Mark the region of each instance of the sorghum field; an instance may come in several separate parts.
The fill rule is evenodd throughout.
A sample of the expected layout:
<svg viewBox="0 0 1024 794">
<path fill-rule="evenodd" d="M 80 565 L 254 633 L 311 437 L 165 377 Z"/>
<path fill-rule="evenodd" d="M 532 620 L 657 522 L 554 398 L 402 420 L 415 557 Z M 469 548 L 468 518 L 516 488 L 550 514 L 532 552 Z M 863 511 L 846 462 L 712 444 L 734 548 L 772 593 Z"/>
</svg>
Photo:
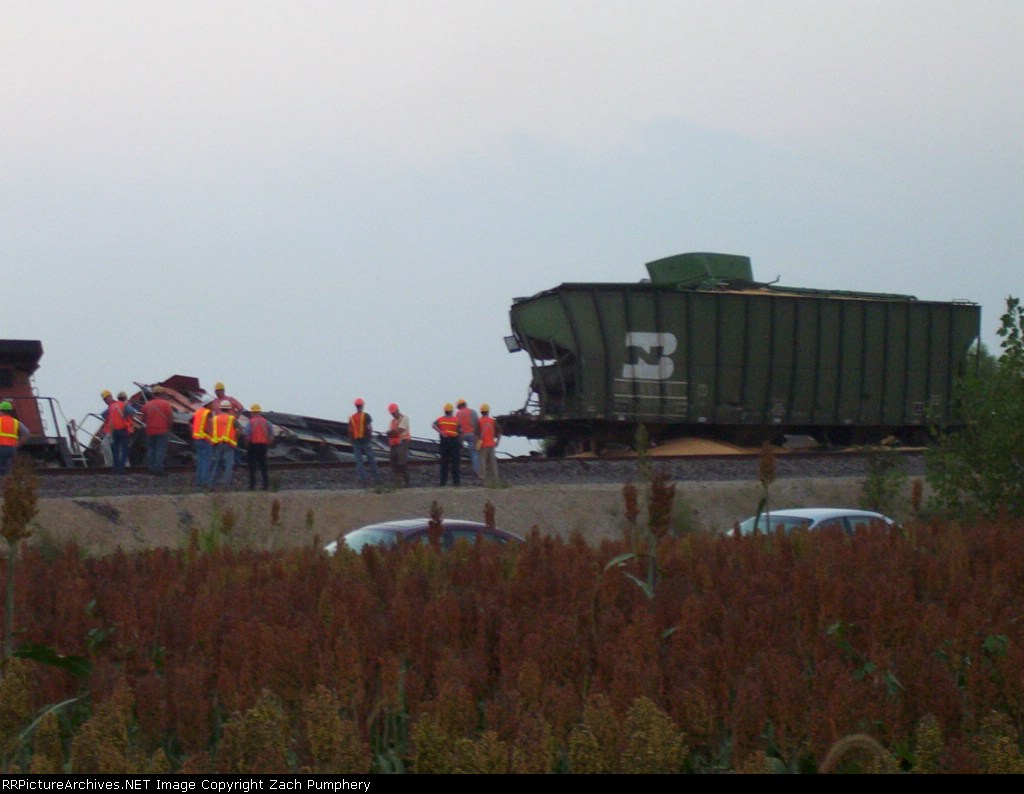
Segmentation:
<svg viewBox="0 0 1024 794">
<path fill-rule="evenodd" d="M 57 651 L 56 664 L 8 657 L 0 684 L 0 731 L 6 771 L 116 773 L 403 772 L 407 773 L 790 772 L 860 771 L 977 773 L 1024 772 L 1020 741 L 1024 704 L 1024 525 L 1011 519 L 970 526 L 910 524 L 900 533 L 731 537 L 669 534 L 664 483 L 640 518 L 643 496 L 624 488 L 628 537 L 599 547 L 535 534 L 516 549 L 463 544 L 450 553 L 429 546 L 324 555 L 319 540 L 309 548 L 262 553 L 194 535 L 190 548 L 86 559 L 75 546 L 47 550 L 20 547 L 13 574 L 13 648 Z"/>
</svg>

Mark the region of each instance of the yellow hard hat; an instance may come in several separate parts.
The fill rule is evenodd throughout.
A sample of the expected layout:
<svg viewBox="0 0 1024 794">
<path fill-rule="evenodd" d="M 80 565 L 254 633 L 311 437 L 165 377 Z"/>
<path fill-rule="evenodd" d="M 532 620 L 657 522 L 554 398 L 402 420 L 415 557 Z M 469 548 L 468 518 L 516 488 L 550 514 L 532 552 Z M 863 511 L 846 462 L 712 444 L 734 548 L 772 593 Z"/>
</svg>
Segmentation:
<svg viewBox="0 0 1024 794">
<path fill-rule="evenodd" d="M 444 406 L 443 410 L 447 413 L 453 411 L 454 409 L 453 405 L 450 403 L 446 403 Z"/>
<path fill-rule="evenodd" d="M 489 412 L 489 404 L 485 403 L 482 403 L 480 407 L 480 412 L 485 413 Z"/>
<path fill-rule="evenodd" d="M 105 399 L 109 397 L 111 397 L 111 392 L 108 390 L 103 390 L 101 393 L 101 398 Z"/>
<path fill-rule="evenodd" d="M 215 391 L 220 390 L 224 390 L 225 388 L 224 384 L 221 382 L 217 382 L 215 385 Z"/>
<path fill-rule="evenodd" d="M 260 404 L 256 403 L 255 403 L 250 406 L 250 412 L 256 413 L 261 412 L 261 408 Z"/>
</svg>

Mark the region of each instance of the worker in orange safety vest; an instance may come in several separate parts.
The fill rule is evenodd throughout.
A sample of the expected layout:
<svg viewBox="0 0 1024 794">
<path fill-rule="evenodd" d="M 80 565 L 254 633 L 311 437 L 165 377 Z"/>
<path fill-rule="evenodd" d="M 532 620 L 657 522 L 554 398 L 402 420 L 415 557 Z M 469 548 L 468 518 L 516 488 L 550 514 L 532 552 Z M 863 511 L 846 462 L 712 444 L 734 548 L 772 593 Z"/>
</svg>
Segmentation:
<svg viewBox="0 0 1024 794">
<path fill-rule="evenodd" d="M 440 461 L 440 484 L 443 488 L 446 484 L 451 470 L 453 486 L 457 487 L 461 485 L 460 468 L 461 447 L 462 445 L 459 420 L 454 414 L 454 406 L 450 403 L 446 403 L 443 408 L 444 414 L 436 419 L 431 426 L 439 433 Z"/>
<path fill-rule="evenodd" d="M 456 403 L 457 409 L 455 415 L 459 422 L 462 442 L 468 449 L 470 453 L 470 462 L 472 473 L 478 477 L 480 473 L 479 458 L 479 453 L 476 445 L 478 428 L 478 416 L 475 410 L 468 407 L 465 399 L 461 398 Z"/>
<path fill-rule="evenodd" d="M 127 402 L 127 394 L 123 391 L 118 393 L 116 401 L 109 390 L 103 390 L 100 395 L 108 407 L 102 412 L 103 428 L 111 440 L 112 468 L 114 473 L 125 473 L 128 460 L 130 434 L 134 428 L 133 418 L 137 412 L 135 406 Z"/>
<path fill-rule="evenodd" d="M 211 477 L 212 484 L 216 485 L 219 480 L 226 489 L 232 482 L 236 450 L 238 445 L 237 435 L 236 418 L 232 410 L 232 404 L 227 400 L 222 400 L 220 404 L 220 412 L 213 415 L 212 424 L 213 465 Z"/>
<path fill-rule="evenodd" d="M 7 400 L 3 400 L 0 404 L 0 478 L 11 470 L 17 449 L 30 435 L 28 428 L 13 415 L 13 404 Z"/>
<path fill-rule="evenodd" d="M 192 438 L 196 464 L 196 486 L 203 488 L 209 488 L 212 484 L 212 418 L 213 414 L 210 404 L 213 399 L 208 397 L 200 408 L 195 411 L 192 418 Z"/>
<path fill-rule="evenodd" d="M 364 401 L 361 397 L 354 401 L 355 412 L 348 419 L 348 435 L 351 443 L 357 478 L 361 486 L 365 487 L 369 484 L 366 469 L 368 467 L 378 488 L 381 484 L 381 476 L 378 469 L 375 454 L 372 443 L 372 417 L 364 410 Z"/>
<path fill-rule="evenodd" d="M 480 406 L 478 450 L 479 448 L 480 454 L 481 476 L 486 484 L 497 484 L 498 478 L 496 448 L 501 436 L 500 424 L 494 418 L 489 415 L 489 405 L 485 403 Z"/>
</svg>

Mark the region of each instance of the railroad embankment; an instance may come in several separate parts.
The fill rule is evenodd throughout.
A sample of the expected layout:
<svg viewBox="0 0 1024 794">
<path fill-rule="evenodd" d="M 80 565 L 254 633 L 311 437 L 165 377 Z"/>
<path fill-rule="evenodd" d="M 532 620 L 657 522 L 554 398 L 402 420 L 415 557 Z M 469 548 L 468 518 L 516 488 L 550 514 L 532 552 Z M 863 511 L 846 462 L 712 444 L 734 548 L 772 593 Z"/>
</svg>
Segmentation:
<svg viewBox="0 0 1024 794">
<path fill-rule="evenodd" d="M 493 504 L 497 526 L 526 536 L 535 528 L 542 535 L 566 536 L 578 530 L 590 544 L 622 537 L 624 505 L 621 484 L 549 484 L 488 488 L 476 486 L 457 488 L 416 487 L 379 493 L 356 490 L 303 490 L 110 496 L 41 497 L 30 543 L 58 547 L 73 541 L 89 555 L 107 555 L 119 549 L 129 552 L 156 547 L 185 548 L 193 532 L 205 543 L 228 543 L 267 549 L 327 542 L 354 528 L 371 522 L 428 515 L 435 501 L 447 517 L 483 520 L 487 504 Z M 677 530 L 708 531 L 724 528 L 755 512 L 762 493 L 760 484 L 755 481 L 677 482 L 674 525 Z M 828 505 L 860 506 L 864 477 L 777 480 L 771 487 L 772 504 L 777 507 Z"/>
</svg>

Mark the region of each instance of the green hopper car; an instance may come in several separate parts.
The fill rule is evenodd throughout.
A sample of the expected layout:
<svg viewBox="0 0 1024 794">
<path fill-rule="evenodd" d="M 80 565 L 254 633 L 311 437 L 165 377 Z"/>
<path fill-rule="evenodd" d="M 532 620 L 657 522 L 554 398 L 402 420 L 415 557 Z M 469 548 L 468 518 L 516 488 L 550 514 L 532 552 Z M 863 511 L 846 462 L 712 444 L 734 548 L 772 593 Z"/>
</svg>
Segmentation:
<svg viewBox="0 0 1024 794">
<path fill-rule="evenodd" d="M 798 288 L 755 282 L 749 257 L 710 253 L 686 253 L 647 263 L 650 278 L 636 283 L 566 283 L 527 298 L 515 299 L 510 312 L 512 335 L 505 340 L 511 351 L 525 350 L 532 360 L 530 395 L 524 408 L 499 418 L 505 434 L 548 440 L 550 454 L 614 443 L 631 445 L 641 423 L 654 441 L 681 436 L 711 437 L 743 444 L 777 442 L 790 435 L 809 435 L 825 444 L 866 443 L 893 436 L 907 443 L 924 443 L 932 428 L 956 426 L 956 383 L 972 364 L 971 352 L 980 334 L 980 306 L 968 301 L 932 302 L 905 295 Z"/>
</svg>

